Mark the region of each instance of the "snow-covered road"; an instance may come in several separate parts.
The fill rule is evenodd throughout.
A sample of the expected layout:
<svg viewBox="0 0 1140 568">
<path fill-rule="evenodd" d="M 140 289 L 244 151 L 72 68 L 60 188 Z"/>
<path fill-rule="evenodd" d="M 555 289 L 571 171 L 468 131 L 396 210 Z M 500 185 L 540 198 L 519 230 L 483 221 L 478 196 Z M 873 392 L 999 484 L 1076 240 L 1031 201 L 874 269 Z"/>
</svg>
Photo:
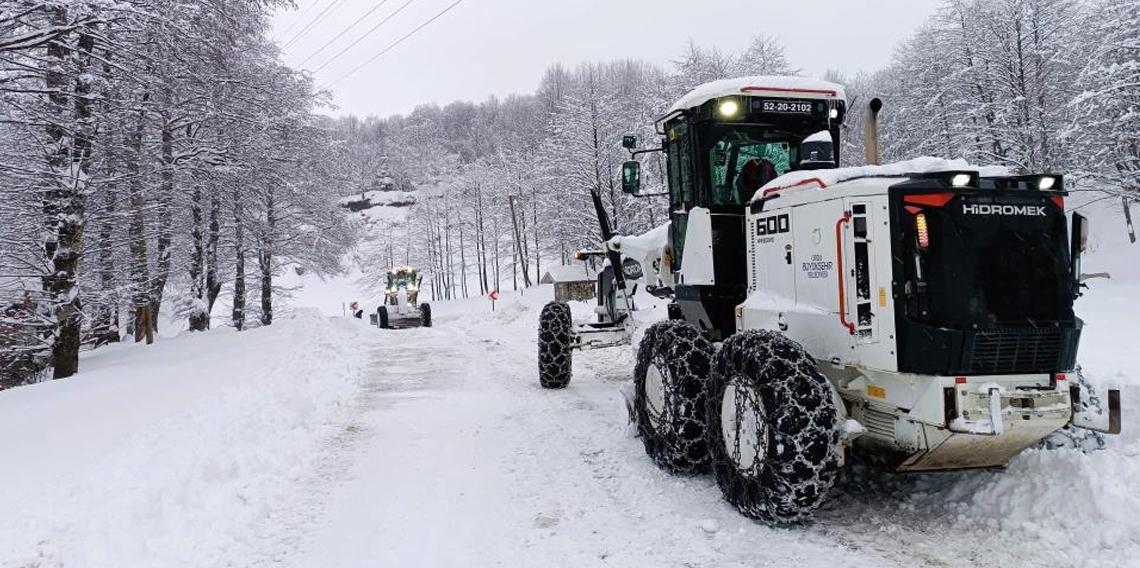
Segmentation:
<svg viewBox="0 0 1140 568">
<path fill-rule="evenodd" d="M 661 473 L 644 457 L 640 442 L 627 434 L 619 383 L 602 380 L 583 365 L 571 389 L 555 393 L 538 388 L 533 351 L 515 344 L 515 334 L 499 339 L 504 326 L 531 328 L 529 315 L 510 303 L 495 327 L 455 317 L 442 317 L 434 329 L 379 332 L 364 383 L 356 444 L 342 449 L 354 454 L 354 462 L 330 502 L 327 519 L 316 529 L 307 558 L 298 565 L 305 568 L 396 566 L 437 567 L 476 566 L 879 566 L 875 558 L 838 544 L 835 538 L 810 532 L 770 529 L 745 520 L 721 501 L 711 477 L 680 478 Z"/>
<path fill-rule="evenodd" d="M 167 339 L 152 347 L 122 345 L 92 353 L 78 378 L 0 392 L 0 566 L 7 568 L 158 568 L 276 566 L 295 568 L 510 566 L 794 566 L 798 568 L 1031 566 L 1117 568 L 1140 565 L 1140 485 L 1140 426 L 1135 419 L 1140 392 L 1130 370 L 1129 337 L 1117 324 L 1120 311 L 1140 312 L 1140 302 L 1125 284 L 1102 283 L 1081 313 L 1089 323 L 1081 353 L 1092 376 L 1125 388 L 1125 431 L 1102 452 L 1028 451 L 1002 471 L 898 476 L 861 468 L 849 470 L 830 503 L 806 527 L 774 528 L 745 519 L 723 501 L 711 476 L 679 477 L 656 469 L 628 428 L 621 390 L 631 377 L 633 346 L 576 355 L 574 380 L 565 391 L 544 391 L 536 383 L 535 333 L 539 308 L 551 293 L 548 287 L 505 296 L 492 314 L 485 299 L 435 304 L 435 328 L 391 331 L 304 311 L 238 336 L 231 329 Z M 659 306 L 639 313 L 644 323 L 662 315 Z M 576 304 L 580 318 L 591 309 Z"/>
<path fill-rule="evenodd" d="M 1139 543 L 1134 520 L 1118 518 L 1108 527 L 1096 518 L 1122 509 L 1111 502 L 1140 504 L 1140 495 L 1124 473 L 1138 469 L 1137 444 L 1114 440 L 1109 450 L 1088 456 L 1075 452 L 1029 452 L 1004 471 L 899 476 L 862 468 L 851 470 L 834 498 L 811 526 L 781 529 L 750 522 L 722 501 L 711 476 L 679 477 L 656 469 L 628 428 L 620 388 L 631 375 L 633 347 L 579 355 L 570 389 L 548 392 L 537 387 L 533 340 L 536 313 L 544 298 L 508 298 L 493 317 L 477 302 L 443 307 L 435 329 L 379 332 L 365 377 L 355 444 L 342 449 L 354 455 L 346 480 L 338 487 L 299 567 L 414 566 L 931 566 L 1029 566 L 1048 559 L 1049 566 L 1126 566 Z"/>
</svg>

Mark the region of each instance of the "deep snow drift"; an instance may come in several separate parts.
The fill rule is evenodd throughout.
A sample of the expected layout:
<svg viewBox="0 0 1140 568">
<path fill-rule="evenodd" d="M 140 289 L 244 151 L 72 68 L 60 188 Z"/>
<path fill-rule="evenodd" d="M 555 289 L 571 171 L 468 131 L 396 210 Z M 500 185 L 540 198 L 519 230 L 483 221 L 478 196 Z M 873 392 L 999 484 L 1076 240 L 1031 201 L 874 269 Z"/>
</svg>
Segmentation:
<svg viewBox="0 0 1140 568">
<path fill-rule="evenodd" d="M 247 566 L 287 549 L 313 511 L 296 505 L 308 499 L 330 443 L 340 434 L 360 377 L 362 334 L 354 322 L 328 319 L 303 311 L 270 327 L 237 334 L 232 328 L 162 341 L 152 347 L 121 345 L 100 350 L 84 360 L 82 373 L 74 378 L 0 392 L 0 565 L 7 567 L 150 567 Z"/>
</svg>

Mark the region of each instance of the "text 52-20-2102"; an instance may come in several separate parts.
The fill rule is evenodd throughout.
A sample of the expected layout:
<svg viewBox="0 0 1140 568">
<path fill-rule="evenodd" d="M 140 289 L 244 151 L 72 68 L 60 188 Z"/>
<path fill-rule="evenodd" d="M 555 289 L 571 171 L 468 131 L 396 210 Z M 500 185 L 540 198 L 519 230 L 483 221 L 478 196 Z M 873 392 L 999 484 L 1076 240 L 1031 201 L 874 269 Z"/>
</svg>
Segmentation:
<svg viewBox="0 0 1140 568">
<path fill-rule="evenodd" d="M 773 100 L 766 100 L 762 101 L 762 112 L 769 113 L 796 114 L 812 114 L 813 110 L 813 106 L 811 102 L 804 101 L 782 100 L 775 99 Z"/>
</svg>

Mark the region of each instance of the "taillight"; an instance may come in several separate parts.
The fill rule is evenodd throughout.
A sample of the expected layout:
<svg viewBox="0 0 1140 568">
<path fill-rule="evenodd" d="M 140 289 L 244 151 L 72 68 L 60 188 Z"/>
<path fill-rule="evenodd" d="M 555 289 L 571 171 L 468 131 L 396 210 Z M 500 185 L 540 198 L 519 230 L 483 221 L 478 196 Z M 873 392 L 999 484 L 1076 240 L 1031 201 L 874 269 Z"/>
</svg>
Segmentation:
<svg viewBox="0 0 1140 568">
<path fill-rule="evenodd" d="M 1067 377 L 1065 373 L 1053 373 L 1050 377 L 1050 387 L 1054 389 L 1058 387 L 1060 383 L 1066 381 Z"/>
<path fill-rule="evenodd" d="M 915 223 L 919 247 L 922 249 L 928 249 L 930 242 L 927 220 L 924 213 L 918 213 L 915 217 Z"/>
</svg>

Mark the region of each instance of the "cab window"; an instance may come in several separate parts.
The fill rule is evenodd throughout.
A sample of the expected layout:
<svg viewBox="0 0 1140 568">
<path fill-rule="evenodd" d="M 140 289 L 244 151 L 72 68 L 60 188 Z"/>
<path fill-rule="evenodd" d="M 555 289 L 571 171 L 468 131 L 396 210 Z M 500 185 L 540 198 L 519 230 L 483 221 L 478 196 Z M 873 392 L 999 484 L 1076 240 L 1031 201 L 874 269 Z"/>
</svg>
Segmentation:
<svg viewBox="0 0 1140 568">
<path fill-rule="evenodd" d="M 796 160 L 796 149 L 790 142 L 782 140 L 763 140 L 757 132 L 753 133 L 746 127 L 735 129 L 722 131 L 708 151 L 711 197 L 711 205 L 723 206 L 740 205 L 747 203 L 761 186 L 787 172 Z"/>
<path fill-rule="evenodd" d="M 693 202 L 693 185 L 691 177 L 692 166 L 690 155 L 690 146 L 688 126 L 682 122 L 668 128 L 668 158 L 670 193 L 671 203 L 675 206 Z"/>
</svg>

